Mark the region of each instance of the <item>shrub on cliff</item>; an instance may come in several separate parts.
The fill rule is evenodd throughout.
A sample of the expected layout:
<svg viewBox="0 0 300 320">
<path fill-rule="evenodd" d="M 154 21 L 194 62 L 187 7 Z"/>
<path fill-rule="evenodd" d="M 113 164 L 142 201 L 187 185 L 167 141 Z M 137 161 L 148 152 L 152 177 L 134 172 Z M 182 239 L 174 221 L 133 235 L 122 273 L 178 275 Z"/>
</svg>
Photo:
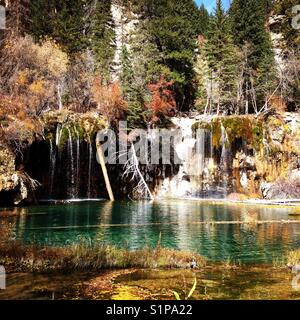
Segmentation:
<svg viewBox="0 0 300 320">
<path fill-rule="evenodd" d="M 30 36 L 7 39 L 5 46 L 1 51 L 0 60 L 1 65 L 0 76 L 0 114 L 2 137 L 5 140 L 13 147 L 14 151 L 22 153 L 23 144 L 31 143 L 37 134 L 42 135 L 42 127 L 38 117 L 43 111 L 51 106 L 56 106 L 61 104 L 61 97 L 62 88 L 65 76 L 68 70 L 68 57 L 53 41 L 47 40 L 40 44 L 34 42 Z"/>
<path fill-rule="evenodd" d="M 124 100 L 122 94 L 119 84 L 116 82 L 107 85 L 103 83 L 101 77 L 96 77 L 93 82 L 92 87 L 92 92 L 93 98 L 96 103 L 97 107 L 101 114 L 108 118 L 109 122 L 114 122 L 115 120 L 119 120 L 123 118 L 125 113 L 127 109 L 127 104 Z"/>
<path fill-rule="evenodd" d="M 34 42 L 30 36 L 8 39 L 5 46 L 1 52 L 0 61 L 1 65 L 0 76 L 0 94 L 8 97 L 12 102 L 17 100 L 19 102 L 14 107 L 25 112 L 27 116 L 31 117 L 39 114 L 50 105 L 60 104 L 62 87 L 66 73 L 68 69 L 68 57 L 53 41 L 47 40 L 39 44 Z M 6 106 L 2 106 L 2 110 Z"/>
</svg>

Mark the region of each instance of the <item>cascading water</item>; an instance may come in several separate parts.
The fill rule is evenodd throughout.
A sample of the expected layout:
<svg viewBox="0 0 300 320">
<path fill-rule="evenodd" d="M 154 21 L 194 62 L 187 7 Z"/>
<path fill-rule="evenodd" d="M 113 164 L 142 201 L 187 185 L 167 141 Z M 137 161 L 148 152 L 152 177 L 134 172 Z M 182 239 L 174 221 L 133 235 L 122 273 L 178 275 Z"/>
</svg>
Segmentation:
<svg viewBox="0 0 300 320">
<path fill-rule="evenodd" d="M 80 177 L 80 136 L 78 131 L 76 127 L 73 129 L 75 130 L 76 138 L 76 186 L 76 195 L 79 196 Z"/>
<path fill-rule="evenodd" d="M 60 144 L 61 137 L 62 131 L 62 126 L 61 124 L 57 124 L 56 130 L 56 134 L 55 139 L 57 148 Z"/>
<path fill-rule="evenodd" d="M 222 131 L 221 142 L 222 150 L 220 162 L 220 169 L 222 173 L 221 180 L 222 178 L 222 191 L 225 198 L 228 194 L 229 178 L 229 163 L 230 151 L 228 147 L 229 143 L 228 136 L 226 130 L 222 124 L 221 127 L 221 133 Z"/>
<path fill-rule="evenodd" d="M 206 129 L 198 129 L 196 133 L 196 138 L 197 142 L 196 149 L 194 152 L 194 156 L 197 161 L 194 164 L 195 172 L 193 180 L 195 185 L 193 186 L 194 190 L 193 196 L 200 197 L 207 197 L 211 193 L 212 175 L 215 167 L 214 165 L 213 152 L 212 135 L 210 131 Z"/>
<path fill-rule="evenodd" d="M 69 195 L 71 199 L 74 199 L 76 197 L 75 194 L 75 173 L 74 158 L 73 143 L 72 134 L 70 128 L 67 128 L 68 134 L 68 147 L 69 165 L 70 182 L 70 186 Z"/>
<path fill-rule="evenodd" d="M 50 199 L 52 197 L 53 189 L 54 179 L 55 175 L 56 161 L 56 154 L 57 154 L 56 150 L 56 146 L 54 145 L 52 140 L 50 138 L 50 172 L 49 174 L 50 178 L 49 195 Z"/>
<path fill-rule="evenodd" d="M 89 200 L 91 197 L 91 177 L 92 167 L 93 151 L 93 147 L 91 141 L 89 141 L 88 144 L 88 152 L 89 156 L 88 165 L 88 187 L 87 196 Z"/>
<path fill-rule="evenodd" d="M 171 178 L 164 179 L 157 191 L 157 196 L 165 198 L 166 197 L 200 197 L 209 190 L 209 184 L 205 182 L 211 177 L 211 170 L 214 168 L 212 154 L 212 134 L 207 130 L 201 129 L 196 132 L 193 131 L 193 125 L 197 122 L 195 119 L 185 118 L 174 118 L 173 122 L 179 129 L 174 142 L 175 146 L 174 147 L 177 155 L 181 161 L 178 174 Z"/>
</svg>

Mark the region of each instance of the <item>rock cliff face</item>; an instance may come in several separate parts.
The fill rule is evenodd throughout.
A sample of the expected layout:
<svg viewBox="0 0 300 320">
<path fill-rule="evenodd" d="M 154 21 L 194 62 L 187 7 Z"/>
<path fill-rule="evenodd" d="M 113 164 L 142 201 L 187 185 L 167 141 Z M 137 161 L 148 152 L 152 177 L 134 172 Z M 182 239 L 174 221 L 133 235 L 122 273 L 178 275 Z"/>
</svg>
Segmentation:
<svg viewBox="0 0 300 320">
<path fill-rule="evenodd" d="M 114 40 L 115 49 L 115 53 L 113 63 L 112 62 L 111 74 L 113 81 L 118 80 L 121 72 L 122 66 L 122 52 L 123 48 L 129 49 L 130 37 L 131 34 L 139 23 L 139 16 L 131 12 L 126 8 L 118 3 L 118 1 L 112 1 L 111 12 L 113 20 L 115 36 L 115 42 Z"/>
<path fill-rule="evenodd" d="M 0 205 L 12 204 L 17 205 L 26 200 L 32 201 L 32 191 L 36 189 L 39 185 L 38 182 L 32 179 L 24 172 L 16 169 L 15 160 L 15 156 L 6 145 L 0 143 Z"/>
<path fill-rule="evenodd" d="M 185 196 L 207 198 L 229 198 L 233 199 L 260 198 L 272 199 L 277 198 L 300 198 L 300 115 L 293 113 L 284 113 L 286 114 L 261 117 L 247 116 L 213 117 L 208 119 L 202 118 L 185 120 L 184 126 L 188 126 L 190 132 L 183 136 L 179 154 L 183 162 L 178 174 L 172 178 L 164 179 L 157 189 L 157 195 L 161 197 L 171 197 Z M 186 128 L 181 132 L 187 132 Z M 180 128 L 183 123 L 179 123 Z"/>
<path fill-rule="evenodd" d="M 28 203 L 42 199 L 56 198 L 63 199 L 82 197 L 86 198 L 99 196 L 99 192 L 93 190 L 93 186 L 98 185 L 101 191 L 101 173 L 98 169 L 95 154 L 94 137 L 99 130 L 101 130 L 107 126 L 106 121 L 96 113 L 78 114 L 65 110 L 57 112 L 50 112 L 45 114 L 39 119 L 44 129 L 43 137 L 39 137 L 32 141 L 26 141 L 27 147 L 22 152 L 22 156 L 13 153 L 8 145 L 0 144 L 0 205 L 16 205 Z"/>
<path fill-rule="evenodd" d="M 180 129 L 172 147 L 177 156 L 181 160 L 181 164 L 141 165 L 141 170 L 152 192 L 159 198 L 178 198 L 187 197 L 210 198 L 228 198 L 232 200 L 243 200 L 251 198 L 278 199 L 300 198 L 300 115 L 296 113 L 285 113 L 281 115 L 273 114 L 259 116 L 248 116 L 206 117 L 201 116 L 173 118 L 173 129 Z M 44 127 L 44 138 L 36 140 L 25 150 L 21 161 L 11 151 L 7 145 L 2 144 L 0 150 L 0 205 L 14 204 L 16 205 L 43 199 L 107 198 L 106 191 L 100 167 L 96 159 L 95 136 L 98 131 L 106 128 L 107 124 L 97 113 L 77 114 L 67 111 L 46 113 L 41 119 Z M 108 165 L 109 172 L 116 198 L 127 198 L 134 187 L 131 177 L 127 182 L 122 177 L 124 167 L 119 165 Z"/>
</svg>

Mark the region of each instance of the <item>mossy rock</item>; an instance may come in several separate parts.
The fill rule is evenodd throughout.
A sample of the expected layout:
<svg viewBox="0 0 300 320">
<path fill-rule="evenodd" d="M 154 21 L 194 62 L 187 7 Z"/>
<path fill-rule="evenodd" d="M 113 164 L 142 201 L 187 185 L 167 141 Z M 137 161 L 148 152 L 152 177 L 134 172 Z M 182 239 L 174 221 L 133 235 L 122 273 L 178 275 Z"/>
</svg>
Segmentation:
<svg viewBox="0 0 300 320">
<path fill-rule="evenodd" d="M 66 110 L 61 111 L 51 112 L 43 116 L 42 120 L 44 124 L 45 128 L 45 135 L 46 139 L 54 141 L 56 138 L 56 129 L 59 124 L 61 127 L 59 143 L 59 148 L 62 149 L 69 139 L 71 134 L 72 139 L 90 141 L 97 132 L 106 128 L 107 128 L 107 120 L 95 113 L 87 113 L 83 114 L 79 113 L 76 113 Z"/>
<path fill-rule="evenodd" d="M 192 129 L 194 133 L 198 130 L 201 129 L 208 130 L 212 130 L 212 126 L 211 123 L 207 122 L 205 122 L 201 121 L 203 122 L 198 122 L 193 125 Z"/>
</svg>

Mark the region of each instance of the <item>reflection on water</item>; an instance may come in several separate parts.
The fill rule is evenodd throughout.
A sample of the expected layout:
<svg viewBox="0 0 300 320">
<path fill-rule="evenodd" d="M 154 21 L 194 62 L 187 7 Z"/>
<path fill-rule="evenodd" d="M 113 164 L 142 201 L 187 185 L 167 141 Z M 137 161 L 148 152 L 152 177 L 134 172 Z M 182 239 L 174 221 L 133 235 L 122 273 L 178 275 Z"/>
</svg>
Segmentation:
<svg viewBox="0 0 300 320">
<path fill-rule="evenodd" d="M 155 246 L 161 233 L 163 246 L 184 250 L 195 251 L 214 261 L 223 261 L 228 260 L 254 263 L 271 262 L 275 259 L 280 259 L 285 252 L 300 246 L 300 223 L 282 224 L 277 221 L 292 219 L 288 217 L 292 209 L 260 206 L 214 204 L 194 201 L 130 202 L 90 202 L 61 205 L 47 205 L 23 209 L 21 216 L 8 218 L 15 221 L 16 237 L 27 243 L 35 242 L 44 245 L 63 245 L 78 242 L 83 236 L 93 242 L 100 241 L 116 245 L 120 247 L 128 246 L 132 250 L 147 246 Z M 205 222 L 216 221 L 223 222 L 230 221 L 244 221 L 248 224 L 201 224 Z M 269 221 L 274 219 L 278 222 L 258 225 L 255 221 Z"/>
</svg>

